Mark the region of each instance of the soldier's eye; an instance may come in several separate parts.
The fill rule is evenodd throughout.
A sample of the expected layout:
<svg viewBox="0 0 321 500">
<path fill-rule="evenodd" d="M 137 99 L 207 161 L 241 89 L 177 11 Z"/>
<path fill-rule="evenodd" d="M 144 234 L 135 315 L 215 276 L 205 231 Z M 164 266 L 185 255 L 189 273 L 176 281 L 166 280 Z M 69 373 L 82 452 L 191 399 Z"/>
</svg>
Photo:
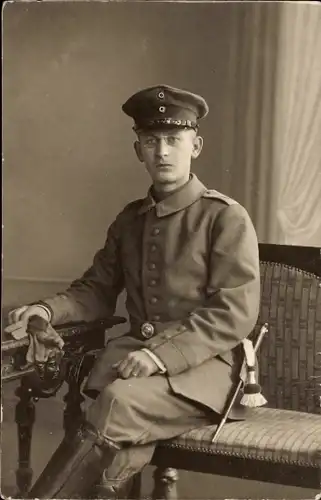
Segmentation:
<svg viewBox="0 0 321 500">
<path fill-rule="evenodd" d="M 147 146 L 154 146 L 156 143 L 156 139 L 152 137 L 149 137 L 144 140 L 144 145 Z"/>
<path fill-rule="evenodd" d="M 178 137 L 174 136 L 167 136 L 166 140 L 167 144 L 171 145 L 175 145 L 178 141 Z"/>
</svg>

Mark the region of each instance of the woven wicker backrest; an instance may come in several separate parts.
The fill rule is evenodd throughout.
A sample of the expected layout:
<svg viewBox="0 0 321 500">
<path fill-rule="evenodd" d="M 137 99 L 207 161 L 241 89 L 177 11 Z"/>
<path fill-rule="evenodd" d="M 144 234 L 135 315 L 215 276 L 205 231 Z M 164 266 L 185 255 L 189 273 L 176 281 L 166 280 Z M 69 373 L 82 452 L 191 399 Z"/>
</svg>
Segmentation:
<svg viewBox="0 0 321 500">
<path fill-rule="evenodd" d="M 266 322 L 269 326 L 269 331 L 266 335 L 259 350 L 260 382 L 269 407 L 288 409 L 317 413 L 321 413 L 321 278 L 315 275 L 287 265 L 269 262 L 261 262 L 260 266 L 261 274 L 261 301 L 259 321 L 259 326 Z"/>
</svg>

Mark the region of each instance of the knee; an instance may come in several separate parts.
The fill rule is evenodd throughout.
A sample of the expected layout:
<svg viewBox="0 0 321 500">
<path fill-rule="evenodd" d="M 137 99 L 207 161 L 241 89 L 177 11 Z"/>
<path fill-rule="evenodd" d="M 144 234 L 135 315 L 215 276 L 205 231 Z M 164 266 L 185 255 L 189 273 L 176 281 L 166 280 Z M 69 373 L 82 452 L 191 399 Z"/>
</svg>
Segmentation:
<svg viewBox="0 0 321 500">
<path fill-rule="evenodd" d="M 127 407 L 129 405 L 135 400 L 134 395 L 134 388 L 131 383 L 130 379 L 126 380 L 122 379 L 118 379 L 112 383 L 104 388 L 100 395 L 101 399 L 111 404 L 112 402 L 117 401 L 118 405 L 126 404 Z"/>
<path fill-rule="evenodd" d="M 130 381 L 119 379 L 104 388 L 96 400 L 88 410 L 86 415 L 87 421 L 93 425 L 108 438 L 118 443 L 129 443 L 137 442 L 142 435 L 146 433 L 146 422 L 142 415 L 140 403 L 137 404 L 137 394 L 136 389 Z"/>
<path fill-rule="evenodd" d="M 113 415 L 113 420 L 124 418 L 125 415 L 132 417 L 136 412 L 137 407 L 142 406 L 139 402 L 140 398 L 140 391 L 137 391 L 137 387 L 132 384 L 130 380 L 118 379 L 117 380 L 105 387 L 101 392 L 96 401 L 95 407 L 100 409 L 105 414 Z"/>
</svg>

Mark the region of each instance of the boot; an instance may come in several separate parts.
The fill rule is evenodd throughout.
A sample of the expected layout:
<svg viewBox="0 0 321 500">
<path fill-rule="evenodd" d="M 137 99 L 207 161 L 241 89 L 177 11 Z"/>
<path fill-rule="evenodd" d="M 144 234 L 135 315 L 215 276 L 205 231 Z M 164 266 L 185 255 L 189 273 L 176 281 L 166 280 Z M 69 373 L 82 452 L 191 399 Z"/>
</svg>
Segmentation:
<svg viewBox="0 0 321 500">
<path fill-rule="evenodd" d="M 86 491 L 98 482 L 104 469 L 109 467 L 120 447 L 113 442 L 100 435 L 97 430 L 85 422 L 77 431 L 73 436 L 64 439 L 52 457 L 42 473 L 29 493 L 28 498 L 51 499 L 86 498 Z"/>
</svg>

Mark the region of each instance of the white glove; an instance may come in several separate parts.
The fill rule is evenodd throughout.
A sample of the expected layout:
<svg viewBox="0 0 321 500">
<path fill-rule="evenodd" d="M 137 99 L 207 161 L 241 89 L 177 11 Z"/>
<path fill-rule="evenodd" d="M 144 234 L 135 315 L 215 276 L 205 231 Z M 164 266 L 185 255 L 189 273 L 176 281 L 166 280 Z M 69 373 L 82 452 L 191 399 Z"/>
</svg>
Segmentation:
<svg viewBox="0 0 321 500">
<path fill-rule="evenodd" d="M 50 322 L 51 318 L 50 310 L 44 306 L 36 304 L 37 305 L 29 305 L 20 307 L 9 312 L 8 317 L 9 325 L 3 330 L 17 340 L 28 336 L 26 329 L 30 316 L 39 316 L 48 322 Z"/>
</svg>

